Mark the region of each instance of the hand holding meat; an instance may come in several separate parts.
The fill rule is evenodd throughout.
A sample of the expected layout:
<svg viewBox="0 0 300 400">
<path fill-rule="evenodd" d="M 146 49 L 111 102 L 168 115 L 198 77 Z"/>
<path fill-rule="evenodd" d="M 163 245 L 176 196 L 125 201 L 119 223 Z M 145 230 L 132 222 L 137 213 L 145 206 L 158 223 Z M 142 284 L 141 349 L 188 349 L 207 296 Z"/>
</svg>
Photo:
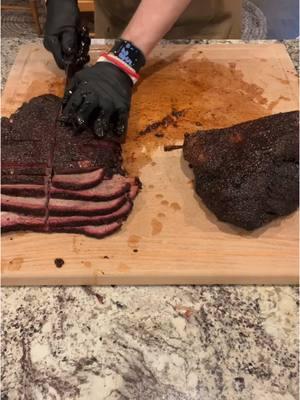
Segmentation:
<svg viewBox="0 0 300 400">
<path fill-rule="evenodd" d="M 123 139 L 127 129 L 128 120 L 133 84 L 131 78 L 114 64 L 103 62 L 98 62 L 94 66 L 85 68 L 84 70 L 77 72 L 72 80 L 70 85 L 65 94 L 63 102 L 63 112 L 61 117 L 61 121 L 77 130 L 82 130 L 88 126 L 92 127 L 95 133 L 99 137 L 110 137 L 119 140 Z"/>
<path fill-rule="evenodd" d="M 78 5 L 76 0 L 47 0 L 47 15 L 45 27 L 44 45 L 46 49 L 52 53 L 58 67 L 64 70 L 69 63 L 76 64 L 79 69 L 90 60 L 88 54 L 90 43 L 90 39 L 87 32 L 80 27 L 80 17 Z"/>
</svg>

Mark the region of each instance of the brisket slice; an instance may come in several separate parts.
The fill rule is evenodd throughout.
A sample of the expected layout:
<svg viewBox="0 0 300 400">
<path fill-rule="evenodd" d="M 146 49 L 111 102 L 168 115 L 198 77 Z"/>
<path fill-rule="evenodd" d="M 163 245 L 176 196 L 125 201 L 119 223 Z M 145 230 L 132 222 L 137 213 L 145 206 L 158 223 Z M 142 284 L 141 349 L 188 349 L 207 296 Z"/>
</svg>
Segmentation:
<svg viewBox="0 0 300 400">
<path fill-rule="evenodd" d="M 184 158 L 188 161 L 193 169 L 195 177 L 195 189 L 207 207 L 222 221 L 230 223 L 248 230 L 253 230 L 279 217 L 292 213 L 298 208 L 299 196 L 298 180 L 299 174 L 298 162 L 299 158 L 299 115 L 298 111 L 273 115 L 256 120 L 247 122 L 228 128 L 206 131 L 199 131 L 185 137 L 183 149 Z"/>
<path fill-rule="evenodd" d="M 122 222 L 119 221 L 97 226 L 84 225 L 84 226 L 51 227 L 48 229 L 46 229 L 45 222 L 44 218 L 35 217 L 31 216 L 26 216 L 14 213 L 6 212 L 1 212 L 1 232 L 9 232 L 21 230 L 27 230 L 40 232 L 77 233 L 96 238 L 102 238 L 115 232 L 122 227 Z"/>
<path fill-rule="evenodd" d="M 103 215 L 108 214 L 120 208 L 127 200 L 127 196 L 124 195 L 119 198 L 107 201 L 97 202 L 87 201 L 71 200 L 55 199 L 51 198 L 48 205 L 49 211 L 50 216 L 56 215 L 60 216 L 64 216 L 81 215 L 88 216 Z"/>
<path fill-rule="evenodd" d="M 108 200 L 116 198 L 129 191 L 130 187 L 131 187 L 129 179 L 121 175 L 115 175 L 110 179 L 105 179 L 97 185 L 89 189 L 85 190 L 68 190 L 51 187 L 50 192 L 52 198 L 56 198 L 76 200 L 100 201 L 104 200 Z"/>
<path fill-rule="evenodd" d="M 81 226 L 75 226 L 77 227 L 71 226 L 58 228 L 58 227 L 55 228 L 50 230 L 51 232 L 66 233 L 72 233 L 83 234 L 83 235 L 99 239 L 103 238 L 114 233 L 121 228 L 122 224 L 122 222 L 113 222 L 110 224 L 108 224 L 96 226 L 91 226 L 87 225 Z"/>
<path fill-rule="evenodd" d="M 45 197 L 41 198 L 25 197 L 18 197 L 5 195 L 1 195 L 1 207 L 2 211 L 16 212 L 27 215 L 29 214 L 36 215 L 45 215 L 46 209 L 46 202 L 47 202 Z"/>
<path fill-rule="evenodd" d="M 112 200 L 128 192 L 135 193 L 138 189 L 138 184 L 134 178 L 130 178 L 119 175 L 115 175 L 110 179 L 105 179 L 93 188 L 85 190 L 67 190 L 50 187 L 50 194 L 51 198 L 55 198 L 75 200 L 100 201 Z M 42 177 L 43 184 L 11 184 L 1 184 L 1 193 L 7 195 L 21 197 L 42 197 L 46 195 L 47 191 L 47 177 Z M 136 195 L 131 194 L 130 197 L 134 198 Z"/>
<path fill-rule="evenodd" d="M 25 215 L 2 211 L 1 214 L 1 232 L 9 232 L 21 230 L 44 231 L 45 227 L 45 217 L 39 217 L 31 215 Z"/>
<path fill-rule="evenodd" d="M 55 227 L 60 227 L 90 225 L 101 225 L 111 223 L 117 221 L 122 221 L 126 219 L 132 209 L 132 202 L 128 200 L 125 204 L 115 211 L 105 215 L 85 216 L 77 216 L 75 215 L 62 217 L 58 216 L 50 216 L 48 220 L 48 224 L 51 229 Z"/>
<path fill-rule="evenodd" d="M 100 184 L 104 177 L 104 169 L 97 169 L 97 170 L 90 172 L 74 174 L 59 175 L 55 175 L 52 179 L 52 184 L 55 188 L 71 190 L 83 190 L 92 188 L 95 186 Z"/>
<path fill-rule="evenodd" d="M 54 230 L 55 227 L 62 228 L 66 226 L 101 225 L 116 222 L 124 221 L 127 217 L 132 209 L 132 202 L 128 200 L 126 203 L 117 210 L 107 215 L 85 216 L 65 216 L 67 217 L 51 216 L 48 219 L 47 224 L 50 230 Z M 46 227 L 45 223 L 46 221 L 45 217 L 41 217 L 30 215 L 17 214 L 12 212 L 2 212 L 1 219 L 2 231 L 4 232 L 23 229 L 28 230 L 35 227 L 46 232 Z"/>
<path fill-rule="evenodd" d="M 140 182 L 137 184 L 132 184 L 129 192 L 129 198 L 132 200 L 134 200 L 136 197 L 141 187 Z"/>
<path fill-rule="evenodd" d="M 1 187 L 1 193 L 4 194 L 12 196 L 31 197 L 42 197 L 46 196 L 46 185 L 45 187 L 46 181 L 44 185 L 28 184 L 2 184 Z"/>
<path fill-rule="evenodd" d="M 95 202 L 72 200 L 50 199 L 48 206 L 50 215 L 59 215 L 63 216 L 74 215 L 103 215 L 111 213 L 119 208 L 127 201 L 127 197 L 124 195 L 118 198 L 109 201 Z M 18 212 L 23 214 L 44 215 L 46 208 L 46 198 L 24 197 L 18 197 L 5 195 L 1 195 L 1 206 L 3 211 Z"/>
</svg>

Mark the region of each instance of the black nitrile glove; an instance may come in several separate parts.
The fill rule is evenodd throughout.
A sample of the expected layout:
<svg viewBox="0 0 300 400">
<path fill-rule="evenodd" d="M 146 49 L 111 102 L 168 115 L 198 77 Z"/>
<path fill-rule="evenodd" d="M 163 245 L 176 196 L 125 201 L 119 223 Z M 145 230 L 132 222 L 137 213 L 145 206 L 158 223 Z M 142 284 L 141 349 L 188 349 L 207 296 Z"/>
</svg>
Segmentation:
<svg viewBox="0 0 300 400">
<path fill-rule="evenodd" d="M 88 67 L 76 73 L 73 78 L 69 87 L 66 91 L 63 101 L 63 112 L 60 120 L 64 123 L 70 125 L 76 130 L 82 130 L 88 126 L 92 127 L 95 133 L 98 137 L 102 137 L 106 136 L 123 142 L 127 127 L 131 100 L 133 83 L 130 77 L 115 65 L 107 62 L 98 62 L 93 67 Z"/>
<path fill-rule="evenodd" d="M 44 38 L 44 45 L 46 49 L 52 53 L 59 68 L 65 69 L 67 64 L 78 64 L 79 68 L 89 61 L 88 51 L 89 51 L 90 40 L 87 31 L 81 29 L 80 24 L 80 15 L 77 0 L 47 0 L 47 13 Z"/>
</svg>

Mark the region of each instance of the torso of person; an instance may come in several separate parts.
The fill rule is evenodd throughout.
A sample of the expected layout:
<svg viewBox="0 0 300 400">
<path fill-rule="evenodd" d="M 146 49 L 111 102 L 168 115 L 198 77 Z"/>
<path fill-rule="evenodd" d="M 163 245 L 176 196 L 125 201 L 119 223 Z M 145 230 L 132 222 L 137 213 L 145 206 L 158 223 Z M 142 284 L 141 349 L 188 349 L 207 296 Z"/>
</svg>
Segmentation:
<svg viewBox="0 0 300 400">
<path fill-rule="evenodd" d="M 239 39 L 241 36 L 241 0 L 192 0 L 188 7 L 165 37 L 168 39 Z M 95 36 L 103 38 L 116 38 L 120 36 L 140 3 L 140 0 L 95 0 Z"/>
</svg>

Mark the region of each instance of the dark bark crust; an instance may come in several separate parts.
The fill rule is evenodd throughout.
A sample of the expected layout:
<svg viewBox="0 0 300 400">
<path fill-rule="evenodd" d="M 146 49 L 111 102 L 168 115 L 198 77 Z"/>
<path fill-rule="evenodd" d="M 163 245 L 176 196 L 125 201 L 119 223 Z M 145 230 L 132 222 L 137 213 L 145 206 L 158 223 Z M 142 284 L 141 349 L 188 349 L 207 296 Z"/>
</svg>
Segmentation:
<svg viewBox="0 0 300 400">
<path fill-rule="evenodd" d="M 195 177 L 195 190 L 209 209 L 216 215 L 218 219 L 248 230 L 254 230 L 281 216 L 287 215 L 298 209 L 299 199 L 299 117 L 298 110 L 269 116 L 260 119 L 239 124 L 228 128 L 198 132 L 186 135 L 183 148 L 184 157 L 192 167 Z"/>
</svg>

